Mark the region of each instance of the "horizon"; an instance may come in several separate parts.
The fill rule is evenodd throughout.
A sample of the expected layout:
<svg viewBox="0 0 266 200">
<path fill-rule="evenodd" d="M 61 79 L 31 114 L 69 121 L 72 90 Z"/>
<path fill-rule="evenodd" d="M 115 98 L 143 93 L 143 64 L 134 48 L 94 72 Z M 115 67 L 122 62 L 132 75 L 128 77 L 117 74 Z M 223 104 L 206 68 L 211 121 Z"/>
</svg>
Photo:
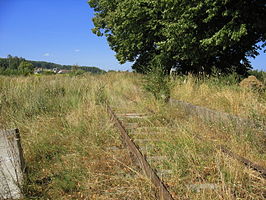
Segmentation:
<svg viewBox="0 0 266 200">
<path fill-rule="evenodd" d="M 14 55 L 16 56 L 11 55 L 9 56 L 16 57 L 17 57 L 25 59 L 28 61 L 41 62 L 45 62 L 49 63 L 58 64 L 64 66 L 73 66 L 77 64 L 62 64 L 54 62 L 47 61 L 41 60 L 31 60 L 18 56 Z M 77 65 L 80 67 L 94 67 L 98 68 L 107 72 L 110 71 L 132 71 L 132 69 L 124 70 L 116 69 L 118 70 L 112 69 L 104 69 L 99 66 L 87 65 Z M 258 69 L 252 68 L 254 69 L 250 69 L 252 70 L 265 71 L 266 73 L 266 70 L 264 69 Z M 5 59 L 8 57 L 0 57 L 0 58 Z"/>
<path fill-rule="evenodd" d="M 7 57 L 9 54 L 13 56 L 22 57 L 28 60 L 50 62 L 63 65 L 95 66 L 106 71 L 110 70 L 123 71 L 130 70 L 133 63 L 119 64 L 115 57 L 115 52 L 111 50 L 105 37 L 99 37 L 91 32 L 93 25 L 92 18 L 94 14 L 93 9 L 91 9 L 86 1 L 65 0 L 63 4 L 50 0 L 45 1 L 27 0 L 15 0 L 11 1 L 0 1 L 0 57 Z M 260 49 L 260 55 L 255 58 L 249 58 L 253 69 L 266 71 L 266 54 Z"/>
<path fill-rule="evenodd" d="M 56 64 L 64 66 L 73 66 L 76 64 L 62 64 L 54 62 L 47 61 L 41 60 L 30 60 L 23 57 L 18 56 L 14 55 L 10 55 L 9 53 L 8 57 L 9 55 L 13 57 L 13 58 L 16 57 L 21 58 L 26 60 L 27 61 L 38 62 L 42 62 Z M 91 65 L 76 65 L 79 67 L 95 67 L 101 69 L 100 67 Z M 7 59 L 7 57 L 0 57 L 0 59 Z"/>
</svg>

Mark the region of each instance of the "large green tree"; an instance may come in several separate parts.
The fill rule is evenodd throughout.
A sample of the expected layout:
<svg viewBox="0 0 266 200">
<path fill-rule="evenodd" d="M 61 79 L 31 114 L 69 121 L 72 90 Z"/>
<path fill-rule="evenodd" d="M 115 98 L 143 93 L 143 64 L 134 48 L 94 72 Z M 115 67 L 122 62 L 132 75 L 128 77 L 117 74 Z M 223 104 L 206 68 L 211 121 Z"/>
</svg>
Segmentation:
<svg viewBox="0 0 266 200">
<path fill-rule="evenodd" d="M 142 72 L 156 60 L 156 64 L 159 60 L 164 69 L 168 70 L 172 67 L 176 67 L 183 72 L 196 72 L 203 71 L 210 72 L 213 67 L 219 68 L 222 72 L 230 72 L 233 68 L 239 73 L 245 73 L 250 67 L 247 56 L 255 57 L 261 47 L 265 46 L 266 32 L 266 0 L 190 0 L 192 1 L 181 0 L 89 0 L 90 7 L 94 8 L 95 14 L 93 21 L 95 26 L 93 32 L 99 36 L 106 36 L 110 47 L 116 52 L 116 56 L 120 63 L 124 63 L 128 61 L 134 62 L 133 67 L 136 71 Z M 257 45 L 259 41 L 261 45 Z"/>
</svg>

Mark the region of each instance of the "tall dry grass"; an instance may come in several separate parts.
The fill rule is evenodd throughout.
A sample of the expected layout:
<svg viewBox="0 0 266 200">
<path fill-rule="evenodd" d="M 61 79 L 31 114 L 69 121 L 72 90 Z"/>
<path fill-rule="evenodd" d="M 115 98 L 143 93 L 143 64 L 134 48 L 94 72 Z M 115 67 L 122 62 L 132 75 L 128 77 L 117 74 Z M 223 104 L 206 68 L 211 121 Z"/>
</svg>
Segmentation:
<svg viewBox="0 0 266 200">
<path fill-rule="evenodd" d="M 100 100 L 103 92 L 99 87 L 110 78 L 103 76 L 82 75 L 77 77 L 61 76 L 0 77 L 0 129 L 7 129 L 15 127 L 20 129 L 22 141 L 27 167 L 27 176 L 23 190 L 26 199 L 144 199 L 154 199 L 153 189 L 149 182 L 136 170 L 132 164 L 127 151 L 123 147 L 120 141 L 119 135 L 116 129 L 114 129 L 104 106 Z"/>
<path fill-rule="evenodd" d="M 122 74 L 115 74 L 106 88 L 107 95 L 111 100 L 111 105 L 115 108 L 118 113 L 145 113 L 149 116 L 143 120 L 137 119 L 122 119 L 127 126 L 131 123 L 137 123 L 139 127 L 147 127 L 144 129 L 132 128 L 130 134 L 138 131 L 146 133 L 145 135 L 130 135 L 136 139 L 149 139 L 151 142 L 143 143 L 138 143 L 147 156 L 158 155 L 166 156 L 167 160 L 151 161 L 152 166 L 158 170 L 169 170 L 172 174 L 163 178 L 166 182 L 171 193 L 178 199 L 265 199 L 265 180 L 256 172 L 224 154 L 217 147 L 220 145 L 225 145 L 230 149 L 241 156 L 245 157 L 262 166 L 266 167 L 265 137 L 262 132 L 256 132 L 248 127 L 240 133 L 232 127 L 220 127 L 213 123 L 209 123 L 201 120 L 194 116 L 190 116 L 181 109 L 175 108 L 157 100 L 152 95 L 145 92 L 139 83 L 143 83 L 142 76 L 136 77 L 127 75 L 127 77 Z M 243 95 L 242 100 L 247 102 L 243 108 L 248 108 L 249 104 L 247 103 L 249 98 L 253 99 L 253 103 L 257 105 L 263 104 L 263 97 L 258 93 L 241 89 L 236 83 L 230 85 L 214 83 L 210 80 L 199 81 L 194 77 L 187 77 L 184 79 L 174 80 L 172 93 L 176 98 L 220 111 L 236 114 L 245 117 L 251 113 L 238 114 L 241 109 L 236 109 L 239 105 L 238 97 Z M 261 108 L 257 107 L 254 112 L 263 120 L 263 114 Z M 233 99 L 230 103 L 222 104 L 229 96 Z M 127 99 L 128 97 L 138 102 L 138 105 Z M 156 131 L 161 134 L 148 134 Z M 152 114 L 147 108 L 156 112 Z M 203 189 L 197 189 L 202 186 L 207 188 Z M 157 131 L 156 127 L 161 127 Z M 244 98 L 245 95 L 250 97 Z"/>
<path fill-rule="evenodd" d="M 266 91 L 256 91 L 239 87 L 236 80 L 233 84 L 229 81 L 224 80 L 215 79 L 211 77 L 210 78 L 200 79 L 196 77 L 190 75 L 183 77 L 177 77 L 174 81 L 174 87 L 171 92 L 173 98 L 185 101 L 197 105 L 213 109 L 219 111 L 225 112 L 240 116 L 244 118 L 250 118 L 255 120 L 266 121 Z"/>
<path fill-rule="evenodd" d="M 265 181 L 257 173 L 225 155 L 215 147 L 221 144 L 226 145 L 235 152 L 265 167 L 265 142 L 260 132 L 254 134 L 253 129 L 246 129 L 240 134 L 230 127 L 221 128 L 201 120 L 194 116 L 190 116 L 180 110 L 155 99 L 151 94 L 147 94 L 143 88 L 143 76 L 131 73 L 108 73 L 100 76 L 87 75 L 78 77 L 58 76 L 34 77 L 0 77 L 0 97 L 1 107 L 0 126 L 5 129 L 16 127 L 21 129 L 23 146 L 28 167 L 28 178 L 24 189 L 27 199 L 154 199 L 154 189 L 147 179 L 143 177 L 130 161 L 127 151 L 123 148 L 117 131 L 110 120 L 103 105 L 107 101 L 119 113 L 145 113 L 149 116 L 144 120 L 135 119 L 123 120 L 125 124 L 132 122 L 150 128 L 162 127 L 159 131 L 161 135 L 131 136 L 137 139 L 142 138 L 156 139 L 146 149 L 147 155 L 163 155 L 167 157 L 165 161 L 151 163 L 153 167 L 172 171 L 172 175 L 163 177 L 173 195 L 178 199 L 265 199 Z M 199 81 L 194 77 L 181 77 L 173 81 L 172 97 L 206 107 L 239 115 L 245 117 L 252 117 L 252 112 L 259 119 L 263 119 L 265 102 L 263 95 L 252 91 L 243 90 L 236 85 L 215 84 L 210 80 Z M 195 189 L 195 185 L 210 184 L 214 185 L 215 189 Z M 127 97 L 136 100 L 138 104 L 129 101 Z M 156 112 L 151 113 L 147 108 Z M 253 111 L 246 111 L 252 108 Z"/>
</svg>

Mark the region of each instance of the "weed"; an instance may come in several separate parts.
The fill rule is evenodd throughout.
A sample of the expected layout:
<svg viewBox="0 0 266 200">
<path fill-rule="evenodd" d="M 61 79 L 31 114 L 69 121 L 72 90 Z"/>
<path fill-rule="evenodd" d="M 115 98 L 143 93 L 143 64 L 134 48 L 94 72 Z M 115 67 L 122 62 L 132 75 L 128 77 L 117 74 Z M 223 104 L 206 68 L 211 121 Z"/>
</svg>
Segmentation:
<svg viewBox="0 0 266 200">
<path fill-rule="evenodd" d="M 144 79 L 145 79 L 144 89 L 149 92 L 158 100 L 162 100 L 167 103 L 170 97 L 171 84 L 170 79 L 165 73 L 163 69 L 160 65 L 155 66 L 151 67 Z"/>
<path fill-rule="evenodd" d="M 107 96 L 105 90 L 105 86 L 103 85 L 98 86 L 96 89 L 96 93 L 95 91 L 96 95 L 96 99 L 94 100 L 96 100 L 96 104 L 99 105 L 107 103 Z"/>
</svg>

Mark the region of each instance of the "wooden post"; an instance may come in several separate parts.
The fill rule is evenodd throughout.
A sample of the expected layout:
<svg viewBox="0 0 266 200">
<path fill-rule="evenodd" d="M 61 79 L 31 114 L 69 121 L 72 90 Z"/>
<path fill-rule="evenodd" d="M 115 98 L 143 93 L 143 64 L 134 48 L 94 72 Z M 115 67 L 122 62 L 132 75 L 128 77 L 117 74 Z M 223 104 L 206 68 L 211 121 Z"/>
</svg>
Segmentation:
<svg viewBox="0 0 266 200">
<path fill-rule="evenodd" d="M 20 137 L 18 128 L 13 130 L 0 130 L 0 199 L 21 199 L 23 196 L 21 191 L 21 187 L 23 182 L 23 173 L 25 169 L 25 165 L 22 148 L 20 141 Z"/>
</svg>

